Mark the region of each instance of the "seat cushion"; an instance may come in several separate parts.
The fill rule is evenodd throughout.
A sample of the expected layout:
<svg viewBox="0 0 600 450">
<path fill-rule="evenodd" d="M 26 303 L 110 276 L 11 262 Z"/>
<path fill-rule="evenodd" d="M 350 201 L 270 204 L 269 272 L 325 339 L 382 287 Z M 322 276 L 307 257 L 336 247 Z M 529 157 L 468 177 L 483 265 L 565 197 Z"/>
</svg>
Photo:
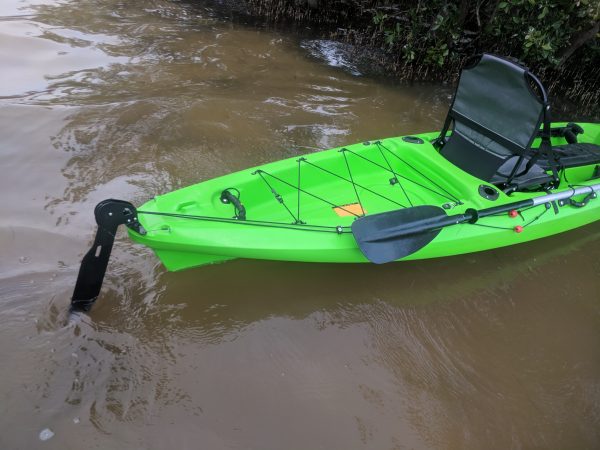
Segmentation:
<svg viewBox="0 0 600 450">
<path fill-rule="evenodd" d="M 533 186 L 543 185 L 544 184 L 552 181 L 552 176 L 548 175 L 544 168 L 538 164 L 534 164 L 526 174 L 513 178 L 511 184 L 516 186 L 517 190 Z M 518 159 L 518 156 L 513 156 L 505 161 L 492 178 L 490 183 L 498 185 L 506 182 Z M 517 174 L 525 170 L 528 160 L 524 159 L 521 163 L 517 171 Z"/>
</svg>

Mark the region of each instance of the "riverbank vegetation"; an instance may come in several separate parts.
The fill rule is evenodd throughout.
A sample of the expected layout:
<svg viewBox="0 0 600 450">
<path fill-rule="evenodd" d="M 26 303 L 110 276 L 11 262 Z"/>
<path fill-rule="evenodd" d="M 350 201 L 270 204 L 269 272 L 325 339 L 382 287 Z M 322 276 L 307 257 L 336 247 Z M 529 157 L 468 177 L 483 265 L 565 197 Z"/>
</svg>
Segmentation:
<svg viewBox="0 0 600 450">
<path fill-rule="evenodd" d="M 274 23 L 294 22 L 316 25 L 321 33 L 353 44 L 358 52 L 368 55 L 389 74 L 403 80 L 431 80 L 454 81 L 460 69 L 468 57 L 482 51 L 511 56 L 520 60 L 544 81 L 551 94 L 560 95 L 564 107 L 578 105 L 587 115 L 600 116 L 600 46 L 598 37 L 600 29 L 600 0 L 419 0 L 415 1 L 357 0 L 246 0 L 250 11 Z"/>
</svg>

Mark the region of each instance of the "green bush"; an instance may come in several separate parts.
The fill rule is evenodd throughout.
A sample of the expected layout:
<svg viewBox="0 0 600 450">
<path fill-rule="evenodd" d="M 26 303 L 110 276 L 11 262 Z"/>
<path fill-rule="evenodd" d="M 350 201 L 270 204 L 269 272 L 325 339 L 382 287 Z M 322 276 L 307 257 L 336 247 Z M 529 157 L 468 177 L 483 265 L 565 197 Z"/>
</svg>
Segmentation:
<svg viewBox="0 0 600 450">
<path fill-rule="evenodd" d="M 368 10 L 371 15 L 373 42 L 387 51 L 399 54 L 408 62 L 442 67 L 449 60 L 461 59 L 471 53 L 484 50 L 511 55 L 533 66 L 558 67 L 583 46 L 589 55 L 598 57 L 597 38 L 600 4 L 599 0 L 510 0 L 506 1 L 466 0 L 451 2 L 440 0 L 416 2 L 370 2 Z"/>
</svg>

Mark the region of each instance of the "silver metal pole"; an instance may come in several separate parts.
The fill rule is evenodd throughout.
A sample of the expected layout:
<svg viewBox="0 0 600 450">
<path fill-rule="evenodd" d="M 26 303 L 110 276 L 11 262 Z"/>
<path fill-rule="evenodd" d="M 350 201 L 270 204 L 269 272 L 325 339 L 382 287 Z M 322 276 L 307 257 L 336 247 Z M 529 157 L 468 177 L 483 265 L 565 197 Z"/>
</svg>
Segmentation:
<svg viewBox="0 0 600 450">
<path fill-rule="evenodd" d="M 566 199 L 574 196 L 591 193 L 595 192 L 600 191 L 600 184 L 593 184 L 595 185 L 576 187 L 578 188 L 570 188 L 564 191 L 550 194 L 543 196 L 537 197 L 533 199 L 533 206 L 535 206 L 555 201 Z"/>
</svg>

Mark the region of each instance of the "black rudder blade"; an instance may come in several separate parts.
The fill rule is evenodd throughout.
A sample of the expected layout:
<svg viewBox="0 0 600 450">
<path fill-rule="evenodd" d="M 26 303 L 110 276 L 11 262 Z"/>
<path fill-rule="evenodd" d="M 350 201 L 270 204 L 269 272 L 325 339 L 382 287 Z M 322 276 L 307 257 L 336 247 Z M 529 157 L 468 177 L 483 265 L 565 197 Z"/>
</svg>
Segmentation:
<svg viewBox="0 0 600 450">
<path fill-rule="evenodd" d="M 71 311 L 89 311 L 95 301 L 99 295 L 112 249 L 118 226 L 123 224 L 133 229 L 141 234 L 145 234 L 145 230 L 138 221 L 136 208 L 130 203 L 122 200 L 108 199 L 101 202 L 96 206 L 94 211 L 96 222 L 98 226 L 93 245 L 83 258 L 71 302 Z"/>
</svg>

